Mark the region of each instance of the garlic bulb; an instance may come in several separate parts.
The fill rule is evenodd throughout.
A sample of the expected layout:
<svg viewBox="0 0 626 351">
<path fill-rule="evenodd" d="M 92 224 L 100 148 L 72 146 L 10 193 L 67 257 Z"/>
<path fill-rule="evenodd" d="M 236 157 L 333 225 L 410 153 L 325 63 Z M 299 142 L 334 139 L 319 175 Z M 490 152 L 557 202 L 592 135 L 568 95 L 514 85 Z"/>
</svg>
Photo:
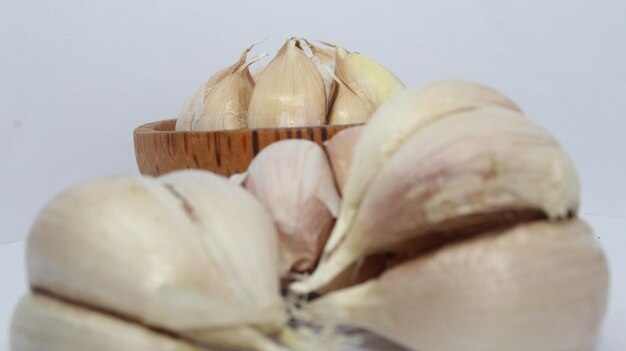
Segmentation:
<svg viewBox="0 0 626 351">
<path fill-rule="evenodd" d="M 380 278 L 352 288 L 332 293 L 312 302 L 306 309 L 313 318 L 326 322 L 360 326 L 375 332 L 412 350 L 429 351 L 463 351 L 470 350 L 493 351 L 549 351 L 560 350 L 587 351 L 593 348 L 606 307 L 609 276 L 604 254 L 587 226 L 578 220 L 554 223 L 543 221 L 519 225 L 511 229 L 444 246 L 434 252 L 425 254 L 385 272 Z"/>
<path fill-rule="evenodd" d="M 158 178 L 116 177 L 88 182 L 72 187 L 50 202 L 36 220 L 27 242 L 27 269 L 31 286 L 54 296 L 122 316 L 131 321 L 168 330 L 182 337 L 215 345 L 260 350 L 280 350 L 262 335 L 280 330 L 285 322 L 284 304 L 279 293 L 277 234 L 270 217 L 253 196 L 225 178 L 201 171 L 180 171 Z"/>
<path fill-rule="evenodd" d="M 399 91 L 405 88 L 405 85 L 391 72 L 381 65 L 367 57 L 357 52 L 350 52 L 339 46 L 335 46 L 336 52 L 336 64 L 335 75 L 353 92 L 365 103 L 368 110 L 372 113 L 380 106 Z"/>
<path fill-rule="evenodd" d="M 298 292 L 309 291 L 323 285 L 351 263 L 370 253 L 410 249 L 417 250 L 433 245 L 446 236 L 460 236 L 480 228 L 491 228 L 505 224 L 546 216 L 550 218 L 563 218 L 577 211 L 579 194 L 578 181 L 574 168 L 566 153 L 550 135 L 516 111 L 496 106 L 490 106 L 451 114 L 416 131 L 393 155 L 379 171 L 369 185 L 349 226 L 340 241 L 329 250 L 330 240 L 325 249 L 325 256 L 311 278 L 300 286 L 293 286 Z M 353 163 L 344 193 L 344 203 L 348 197 L 352 176 L 356 173 L 358 163 Z M 369 129 L 368 124 L 355 151 L 355 162 L 359 146 L 365 139 Z"/>
<path fill-rule="evenodd" d="M 312 126 L 324 124 L 326 115 L 326 95 L 324 81 L 318 69 L 302 50 L 297 39 L 293 38 L 287 41 L 272 61 L 267 65 L 259 79 L 253 92 L 248 110 L 248 128 L 267 128 Z"/>
<path fill-rule="evenodd" d="M 340 192 L 343 192 L 344 184 L 352 163 L 354 148 L 365 127 L 363 126 L 356 126 L 341 131 L 324 143 L 326 151 L 332 167 L 334 176 Z"/>
<path fill-rule="evenodd" d="M 267 209 L 272 216 L 280 236 L 282 267 L 281 272 L 286 273 L 290 271 L 305 272 L 314 268 L 333 225 L 341 201 L 336 190 L 331 169 L 324 151 L 316 144 L 307 140 L 286 140 L 271 144 L 260 152 L 249 166 L 244 184 L 247 189 L 254 194 Z"/>
<path fill-rule="evenodd" d="M 254 84 L 248 66 L 264 56 L 257 57 L 246 64 L 246 57 L 255 44 L 253 44 L 244 51 L 236 63 L 217 72 L 198 89 L 187 103 L 177 118 L 175 130 L 182 131 L 216 130 L 221 129 L 238 129 L 246 127 L 247 109 Z"/>
<path fill-rule="evenodd" d="M 37 351 L 41 350 L 52 351 L 82 350 L 97 351 L 128 350 L 175 351 L 193 351 L 208 350 L 171 336 L 113 316 L 93 310 L 63 302 L 37 293 L 24 296 L 17 306 L 12 323 L 11 330 L 10 351 Z"/>
</svg>

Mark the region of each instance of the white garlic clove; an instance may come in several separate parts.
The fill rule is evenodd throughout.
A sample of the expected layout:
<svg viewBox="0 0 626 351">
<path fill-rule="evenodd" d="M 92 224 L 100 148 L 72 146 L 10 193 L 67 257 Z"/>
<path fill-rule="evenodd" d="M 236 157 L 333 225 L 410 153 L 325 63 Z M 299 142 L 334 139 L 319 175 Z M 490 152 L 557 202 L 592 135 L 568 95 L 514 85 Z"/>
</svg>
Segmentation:
<svg viewBox="0 0 626 351">
<path fill-rule="evenodd" d="M 32 286 L 86 305 L 108 310 L 132 320 L 185 334 L 190 328 L 195 332 L 210 332 L 218 338 L 219 332 L 236 333 L 252 325 L 261 330 L 280 330 L 285 320 L 284 304 L 279 295 L 277 264 L 277 235 L 269 216 L 258 202 L 242 188 L 219 176 L 202 171 L 180 171 L 161 178 L 116 177 L 88 182 L 72 187 L 52 200 L 37 218 L 27 242 L 27 261 L 29 281 Z M 192 297 L 221 310 L 197 309 L 185 303 Z M 243 346 L 255 349 L 255 342 L 241 336 L 238 344 L 221 346 Z M 247 216 L 241 216 L 241 210 L 247 211 Z M 208 343 L 216 340 L 200 339 Z"/>
<path fill-rule="evenodd" d="M 35 293 L 23 297 L 15 310 L 11 327 L 10 340 L 10 351 L 56 351 L 79 350 L 100 351 L 123 350 L 181 351 L 192 351 L 209 350 L 164 333 L 158 332 L 138 324 L 93 310 L 63 302 Z"/>
<path fill-rule="evenodd" d="M 253 92 L 248 110 L 248 128 L 262 128 L 295 127 L 324 125 L 326 116 L 326 94 L 324 81 L 318 69 L 315 65 L 301 49 L 297 39 L 293 38 L 287 41 L 272 61 L 267 65 L 259 79 Z"/>
<path fill-rule="evenodd" d="M 605 311 L 607 301 L 609 274 L 604 254 L 588 227 L 579 220 L 553 222 L 543 221 L 519 225 L 511 229 L 448 245 L 402 264 L 385 272 L 380 278 L 355 287 L 326 295 L 305 307 L 312 318 L 319 321 L 364 327 L 413 350 L 428 351 L 446 350 L 517 351 L 590 350 L 594 346 Z"/>
<path fill-rule="evenodd" d="M 341 131 L 324 143 L 325 149 L 328 155 L 333 171 L 334 176 L 340 192 L 343 192 L 345 181 L 348 175 L 352 162 L 354 148 L 365 127 L 363 126 L 356 126 Z"/>
<path fill-rule="evenodd" d="M 325 248 L 326 253 L 332 251 L 345 235 L 359 209 L 362 200 L 370 184 L 387 161 L 413 134 L 434 121 L 461 110 L 469 110 L 485 106 L 495 105 L 519 111 L 516 105 L 501 93 L 474 83 L 461 81 L 437 81 L 402 91 L 378 110 L 372 117 L 355 147 L 351 171 L 346 178 L 340 215 Z"/>
<path fill-rule="evenodd" d="M 244 183 L 246 188 L 258 198 L 272 216 L 279 233 L 281 248 L 281 271 L 283 275 L 292 270 L 298 272 L 308 271 L 314 268 L 334 222 L 340 203 L 340 199 L 335 186 L 331 169 L 327 157 L 321 147 L 311 141 L 303 140 L 287 140 L 274 143 L 261 151 L 250 164 Z"/>
<path fill-rule="evenodd" d="M 236 130 L 246 128 L 247 124 L 248 107 L 254 86 L 254 81 L 248 69 L 249 65 L 263 58 L 266 55 L 260 55 L 247 62 L 242 65 L 234 72 L 227 75 L 215 85 L 204 99 L 204 105 L 201 115 L 193 120 L 191 127 L 192 131 Z"/>
<path fill-rule="evenodd" d="M 517 112 L 504 108 L 492 106 L 449 115 L 418 130 L 385 164 L 371 183 L 344 238 L 322 261 L 313 276 L 304 284 L 307 289 L 320 286 L 354 262 L 370 253 L 410 249 L 417 250 L 430 246 L 447 237 L 463 235 L 477 228 L 488 229 L 501 225 L 546 216 L 550 218 L 563 218 L 577 211 L 579 192 L 577 176 L 569 157 L 552 136 Z"/>
<path fill-rule="evenodd" d="M 192 131 L 197 120 L 201 119 L 207 106 L 206 100 L 211 94 L 216 86 L 227 77 L 237 72 L 240 68 L 246 64 L 247 55 L 256 44 L 256 43 L 245 49 L 237 62 L 230 66 L 222 69 L 214 74 L 198 88 L 189 100 L 185 105 L 177 118 L 175 128 L 176 131 Z M 246 81 L 252 79 L 247 68 L 243 74 Z M 240 89 L 244 90 L 244 96 L 247 85 L 245 81 L 239 84 Z M 232 85 L 232 82 L 227 85 Z"/>
</svg>

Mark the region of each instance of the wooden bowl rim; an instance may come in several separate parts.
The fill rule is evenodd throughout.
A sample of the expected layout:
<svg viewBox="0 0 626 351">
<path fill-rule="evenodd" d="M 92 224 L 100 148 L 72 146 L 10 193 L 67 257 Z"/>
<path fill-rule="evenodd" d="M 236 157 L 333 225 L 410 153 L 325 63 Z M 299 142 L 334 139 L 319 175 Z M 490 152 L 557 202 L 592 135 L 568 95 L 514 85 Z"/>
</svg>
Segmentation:
<svg viewBox="0 0 626 351">
<path fill-rule="evenodd" d="M 320 130 L 335 129 L 340 130 L 361 125 L 363 124 L 332 125 L 312 126 L 272 128 L 243 129 L 233 130 L 211 131 L 188 131 L 162 130 L 156 129 L 157 126 L 169 123 L 175 123 L 176 119 L 165 119 L 162 120 L 146 123 L 135 128 L 134 134 L 194 134 L 198 135 L 203 134 L 219 133 L 228 134 L 233 134 L 250 133 L 255 131 L 273 133 L 276 131 L 286 131 L 293 130 L 293 131 L 306 129 L 311 130 Z"/>
</svg>

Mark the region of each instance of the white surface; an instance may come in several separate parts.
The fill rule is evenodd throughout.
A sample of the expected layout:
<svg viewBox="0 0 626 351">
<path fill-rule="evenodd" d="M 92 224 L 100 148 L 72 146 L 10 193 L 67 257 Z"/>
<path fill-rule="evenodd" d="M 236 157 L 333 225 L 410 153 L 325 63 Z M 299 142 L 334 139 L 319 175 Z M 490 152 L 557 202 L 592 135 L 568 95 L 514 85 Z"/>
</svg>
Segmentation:
<svg viewBox="0 0 626 351">
<path fill-rule="evenodd" d="M 609 252 L 613 268 L 613 299 L 601 350 L 625 350 L 626 341 L 622 330 L 626 324 L 624 263 L 618 253 L 626 251 L 624 235 L 626 216 L 626 163 L 623 153 L 626 148 L 626 1 L 510 0 L 442 1 L 264 1 L 149 0 L 65 1 L 0 0 L 0 205 L 0 244 L 23 239 L 38 210 L 54 194 L 78 180 L 115 173 L 136 173 L 131 129 L 145 122 L 174 117 L 197 85 L 214 71 L 231 63 L 245 46 L 260 39 L 269 38 L 257 51 L 274 52 L 285 38 L 294 35 L 333 41 L 377 59 L 410 85 L 433 79 L 456 78 L 475 80 L 500 89 L 519 103 L 529 116 L 553 132 L 572 155 L 583 183 L 582 210 L 597 228 Z M 6 330 L 4 323 L 15 299 L 24 288 L 21 266 L 21 243 L 1 247 L 0 331 Z"/>
</svg>

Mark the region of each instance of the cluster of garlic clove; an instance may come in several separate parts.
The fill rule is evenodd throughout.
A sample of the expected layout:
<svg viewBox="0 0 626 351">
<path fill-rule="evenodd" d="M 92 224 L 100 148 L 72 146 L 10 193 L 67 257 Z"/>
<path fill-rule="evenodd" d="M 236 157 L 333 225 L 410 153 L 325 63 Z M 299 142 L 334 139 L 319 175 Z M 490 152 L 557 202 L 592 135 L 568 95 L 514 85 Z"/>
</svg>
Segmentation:
<svg viewBox="0 0 626 351">
<path fill-rule="evenodd" d="M 337 73 L 351 71 L 345 66 L 368 67 L 374 63 L 334 46 L 336 72 L 330 75 L 338 98 L 343 85 L 358 98 L 368 99 L 376 111 L 367 125 L 344 129 L 322 147 L 306 140 L 286 140 L 269 145 L 258 154 L 246 173 L 228 179 L 203 171 L 181 171 L 157 178 L 117 177 L 80 184 L 59 195 L 40 213 L 27 242 L 27 267 L 32 292 L 20 302 L 13 320 L 11 343 L 12 351 L 63 350 L 73 347 L 92 350 L 135 349 L 192 351 L 212 347 L 267 351 L 292 350 L 333 350 L 335 342 L 305 329 L 324 330 L 340 325 L 362 327 L 413 351 L 518 351 L 590 350 L 595 343 L 607 304 L 609 277 L 605 256 L 589 227 L 575 216 L 579 205 L 579 181 L 569 156 L 552 136 L 523 115 L 511 99 L 492 89 L 465 81 L 438 81 L 403 91 L 378 108 L 400 85 L 392 78 L 377 87 L 389 95 L 378 101 L 366 92 L 373 79 L 349 80 Z M 284 71 L 288 60 L 311 63 L 316 70 L 330 62 L 331 53 L 300 39 L 290 39 L 275 59 L 258 74 L 259 83 Z M 247 70 L 244 54 L 236 67 L 226 69 L 224 76 Z M 301 46 L 305 42 L 318 60 L 311 61 Z M 304 331 L 288 327 L 288 319 L 297 319 Z M 334 111 L 326 107 L 315 110 L 315 116 Z M 117 341 L 107 336 L 123 334 Z"/>
<path fill-rule="evenodd" d="M 206 131 L 290 127 L 301 127 L 344 124 L 357 124 L 367 122 L 374 111 L 397 92 L 404 88 L 404 84 L 392 73 L 381 65 L 361 54 L 333 45 L 332 49 L 319 47 L 304 38 L 289 38 L 269 64 L 250 73 L 249 66 L 264 56 L 262 54 L 247 62 L 246 56 L 253 47 L 247 48 L 236 63 L 217 72 L 198 89 L 177 117 L 176 131 Z"/>
</svg>

